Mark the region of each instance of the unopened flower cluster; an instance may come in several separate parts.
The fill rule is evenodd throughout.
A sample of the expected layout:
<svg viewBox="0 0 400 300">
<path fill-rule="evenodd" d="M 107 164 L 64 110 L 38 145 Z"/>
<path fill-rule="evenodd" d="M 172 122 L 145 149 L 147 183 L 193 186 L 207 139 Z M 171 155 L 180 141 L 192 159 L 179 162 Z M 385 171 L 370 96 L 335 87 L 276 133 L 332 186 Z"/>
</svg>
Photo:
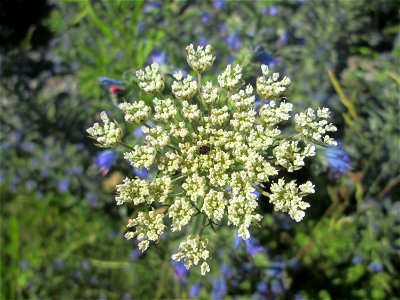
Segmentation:
<svg viewBox="0 0 400 300">
<path fill-rule="evenodd" d="M 249 226 L 261 220 L 262 216 L 257 213 L 257 191 L 267 195 L 275 210 L 288 213 L 296 222 L 302 219 L 309 204 L 303 201 L 303 197 L 314 192 L 314 186 L 308 181 L 299 185 L 294 181 L 287 182 L 282 178 L 284 171 L 293 172 L 303 167 L 306 158 L 315 155 L 315 147 L 312 143 L 334 145 L 334 141 L 328 134 L 337 129 L 328 122 L 330 111 L 326 108 L 315 110 L 309 109 L 294 116 L 296 135 L 289 137 L 281 136 L 281 123 L 290 120 L 293 106 L 281 97 L 291 83 L 288 77 L 281 78 L 277 72 L 271 74 L 267 66 L 261 65 L 261 76 L 257 79 L 255 88 L 243 82 L 242 69 L 238 64 L 229 65 L 217 77 L 217 82 L 201 82 L 201 74 L 211 68 L 214 60 L 211 46 L 195 48 L 191 45 L 186 48 L 188 65 L 193 69 L 193 74 L 185 76 L 180 71 L 174 74 L 170 93 L 163 93 L 167 84 L 156 63 L 136 73 L 140 88 L 149 95 L 149 99 L 129 99 L 119 105 L 127 122 L 142 127 L 145 134 L 145 141 L 140 145 L 128 145 L 122 142 L 123 133 L 117 123 L 109 119 L 105 112 L 101 113 L 103 127 L 97 123 L 87 131 L 102 146 L 111 147 L 121 144 L 128 148 L 123 157 L 137 169 L 145 168 L 153 171 L 154 179 L 126 178 L 117 188 L 116 200 L 118 205 L 126 203 L 137 206 L 142 209 L 127 225 L 134 230 L 126 232 L 126 238 L 138 238 L 140 250 L 145 251 L 152 242 L 158 243 L 162 234 L 169 226 L 174 233 L 191 226 L 193 233 L 180 243 L 179 252 L 171 257 L 175 260 L 183 260 L 187 268 L 198 264 L 202 274 L 211 271 L 207 261 L 210 257 L 207 239 L 202 236 L 206 229 L 222 224 L 237 227 L 238 235 L 245 240 L 250 238 Z"/>
</svg>

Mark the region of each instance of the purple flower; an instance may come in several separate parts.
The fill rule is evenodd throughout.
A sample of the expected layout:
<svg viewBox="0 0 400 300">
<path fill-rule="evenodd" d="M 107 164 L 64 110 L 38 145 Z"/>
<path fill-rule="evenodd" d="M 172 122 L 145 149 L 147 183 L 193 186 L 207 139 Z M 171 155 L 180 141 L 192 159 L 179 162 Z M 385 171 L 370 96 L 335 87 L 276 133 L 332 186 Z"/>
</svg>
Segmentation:
<svg viewBox="0 0 400 300">
<path fill-rule="evenodd" d="M 147 179 L 149 177 L 150 173 L 151 172 L 147 169 L 146 168 L 138 169 L 135 167 L 133 167 L 134 173 L 137 176 L 141 179 Z"/>
<path fill-rule="evenodd" d="M 69 179 L 62 179 L 58 181 L 58 183 L 57 187 L 59 192 L 62 193 L 66 193 L 69 189 L 70 183 Z"/>
<path fill-rule="evenodd" d="M 227 288 L 225 280 L 223 277 L 219 277 L 214 279 L 212 285 L 213 285 L 212 294 L 212 298 L 215 300 L 223 299 L 224 296 L 227 292 Z"/>
<path fill-rule="evenodd" d="M 351 167 L 351 162 L 349 157 L 347 153 L 343 148 L 340 142 L 337 147 L 333 148 L 327 148 L 325 152 L 325 157 L 331 170 L 332 170 L 334 174 L 339 175 L 346 173 Z"/>
<path fill-rule="evenodd" d="M 257 240 L 250 238 L 245 241 L 245 249 L 248 255 L 254 256 L 259 253 L 262 253 L 264 250 L 264 248 L 259 244 Z"/>
<path fill-rule="evenodd" d="M 189 297 L 197 297 L 199 295 L 201 287 L 200 283 L 197 282 L 193 284 L 189 292 Z"/>
<path fill-rule="evenodd" d="M 99 170 L 101 175 L 104 176 L 108 173 L 111 167 L 115 162 L 117 157 L 115 152 L 116 151 L 108 149 L 110 150 L 106 150 L 99 152 L 99 153 L 96 157 L 96 165 Z"/>
<path fill-rule="evenodd" d="M 256 58 L 255 56 L 256 61 L 262 64 L 266 65 L 270 67 L 273 67 L 281 63 L 280 62 L 280 61 L 276 59 L 275 58 L 272 54 L 272 53 L 265 51 L 261 48 L 256 52 Z"/>
<path fill-rule="evenodd" d="M 134 250 L 130 251 L 129 255 L 129 259 L 132 261 L 135 261 L 139 259 L 142 254 L 142 252 L 138 249 L 132 249 Z"/>
<path fill-rule="evenodd" d="M 224 0 L 214 0 L 213 5 L 213 6 L 216 10 L 220 10 L 225 6 L 225 2 L 227 1 Z"/>
<path fill-rule="evenodd" d="M 241 40 L 238 33 L 236 32 L 227 37 L 225 41 L 226 43 L 232 50 L 237 51 L 241 48 Z"/>
<path fill-rule="evenodd" d="M 145 135 L 142 129 L 142 126 L 137 127 L 134 131 L 134 134 L 136 137 L 140 137 L 141 138 L 145 136 Z"/>
<path fill-rule="evenodd" d="M 21 149 L 25 152 L 31 153 L 35 150 L 36 146 L 31 142 L 22 142 L 21 147 Z"/>
<path fill-rule="evenodd" d="M 232 267 L 229 265 L 224 264 L 221 268 L 221 273 L 226 277 L 230 277 L 232 274 Z"/>
<path fill-rule="evenodd" d="M 252 192 L 252 194 L 254 194 L 258 199 L 261 195 L 261 193 L 255 190 L 255 191 Z"/>
<path fill-rule="evenodd" d="M 181 284 L 186 284 L 187 282 L 188 275 L 188 271 L 184 265 L 184 261 L 182 260 L 180 261 L 173 261 L 171 262 L 174 269 L 174 270 L 176 277 Z"/>
<path fill-rule="evenodd" d="M 198 45 L 205 47 L 209 42 L 208 38 L 204 36 L 200 37 L 198 41 Z M 183 71 L 182 73 L 184 74 Z"/>
<path fill-rule="evenodd" d="M 52 267 L 55 269 L 59 269 L 64 267 L 65 263 L 64 259 L 61 258 L 57 258 L 53 263 Z"/>
<path fill-rule="evenodd" d="M 299 268 L 300 264 L 298 259 L 294 257 L 295 258 L 290 259 L 288 263 L 289 267 L 295 270 Z"/>
<path fill-rule="evenodd" d="M 150 65 L 152 63 L 157 63 L 158 65 L 162 65 L 166 63 L 167 57 L 166 52 L 164 51 L 153 51 L 150 55 L 148 60 Z"/>
<path fill-rule="evenodd" d="M 362 257 L 358 256 L 354 256 L 352 260 L 353 264 L 358 265 L 362 263 L 363 261 Z"/>
<path fill-rule="evenodd" d="M 23 260 L 21 263 L 21 268 L 24 270 L 28 268 L 29 268 L 29 262 L 27 260 Z"/>
<path fill-rule="evenodd" d="M 382 264 L 376 262 L 372 262 L 369 266 L 369 269 L 374 272 L 381 272 L 383 271 L 383 267 Z"/>
<path fill-rule="evenodd" d="M 284 287 L 282 281 L 280 280 L 273 280 L 271 283 L 271 291 L 275 294 L 279 294 L 283 292 L 284 291 Z"/>
<path fill-rule="evenodd" d="M 90 268 L 90 264 L 88 260 L 85 259 L 81 261 L 80 265 L 81 269 L 85 270 L 89 270 Z"/>
<path fill-rule="evenodd" d="M 305 298 L 300 294 L 295 294 L 294 296 L 294 300 L 305 300 Z"/>
<path fill-rule="evenodd" d="M 272 16 L 274 16 L 278 15 L 279 12 L 277 7 L 275 6 L 270 6 L 266 7 L 263 7 L 262 11 L 262 15 L 265 16 L 268 14 Z"/>
<path fill-rule="evenodd" d="M 242 243 L 243 239 L 236 234 L 238 233 L 236 233 L 234 241 L 232 245 L 233 250 L 234 249 L 237 249 Z"/>
<path fill-rule="evenodd" d="M 20 131 L 13 131 L 12 130 L 11 135 L 13 142 L 17 143 L 21 140 L 22 134 Z"/>
<path fill-rule="evenodd" d="M 267 272 L 266 272 L 268 276 L 275 278 L 280 278 L 283 276 L 283 272 L 285 268 L 285 263 L 278 261 L 277 262 L 273 262 L 268 268 Z"/>
<path fill-rule="evenodd" d="M 287 42 L 288 36 L 286 32 L 285 32 L 281 34 L 279 38 L 279 42 L 281 45 L 285 45 Z"/>
<path fill-rule="evenodd" d="M 268 290 L 268 284 L 264 281 L 260 282 L 257 285 L 257 291 L 261 294 L 265 294 Z"/>
<path fill-rule="evenodd" d="M 207 23 L 206 24 L 210 22 L 210 16 L 208 12 L 206 11 L 204 11 L 201 15 L 201 19 L 203 23 Z"/>
<path fill-rule="evenodd" d="M 94 208 L 98 206 L 99 202 L 99 198 L 98 195 L 92 192 L 87 192 L 86 194 L 86 198 L 89 204 L 89 208 L 90 207 Z"/>
<path fill-rule="evenodd" d="M 275 6 L 270 6 L 269 9 L 269 14 L 272 16 L 277 16 L 279 12 L 278 8 Z"/>
</svg>

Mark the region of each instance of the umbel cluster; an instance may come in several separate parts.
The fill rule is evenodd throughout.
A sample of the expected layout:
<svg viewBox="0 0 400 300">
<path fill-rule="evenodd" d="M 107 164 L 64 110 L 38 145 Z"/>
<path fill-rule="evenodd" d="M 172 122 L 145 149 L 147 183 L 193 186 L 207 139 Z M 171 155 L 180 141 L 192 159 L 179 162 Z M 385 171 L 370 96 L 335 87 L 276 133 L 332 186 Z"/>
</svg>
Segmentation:
<svg viewBox="0 0 400 300">
<path fill-rule="evenodd" d="M 150 169 L 154 175 L 152 179 L 126 178 L 117 187 L 116 201 L 118 206 L 125 203 L 140 207 L 140 213 L 128 222 L 129 231 L 125 235 L 127 239 L 137 237 L 139 249 L 144 252 L 152 241 L 157 243 L 168 225 L 173 232 L 192 226 L 190 235 L 180 243 L 179 251 L 171 257 L 178 261 L 183 259 L 187 270 L 193 265 L 199 265 L 203 275 L 211 270 L 207 262 L 210 257 L 207 239 L 203 237 L 204 229 L 223 224 L 237 227 L 238 235 L 245 240 L 250 237 L 249 227 L 253 223 L 261 220 L 262 216 L 257 213 L 257 192 L 267 196 L 277 211 L 287 212 L 296 222 L 302 220 L 309 205 L 302 197 L 314 192 L 314 185 L 309 181 L 298 185 L 295 181 L 286 182 L 280 175 L 282 170 L 293 172 L 303 167 L 305 158 L 316 155 L 314 143 L 332 145 L 337 143 L 327 134 L 337 130 L 328 120 L 330 111 L 325 107 L 316 111 L 310 108 L 294 116 L 294 127 L 296 134 L 283 136 L 279 125 L 290 119 L 293 105 L 283 99 L 282 95 L 291 83 L 288 77 L 280 78 L 279 73 L 271 73 L 267 66 L 261 65 L 261 75 L 256 82 L 256 92 L 261 100 L 257 102 L 254 87 L 242 81 L 242 69 L 238 64 L 229 66 L 217 77 L 218 82 L 202 82 L 202 73 L 210 69 L 215 59 L 210 45 L 196 49 L 191 45 L 186 47 L 188 64 L 193 70 L 194 77 L 176 72 L 170 93 L 165 93 L 165 79 L 156 63 L 136 72 L 140 89 L 153 96 L 153 100 L 148 103 L 138 98 L 118 104 L 127 122 L 142 127 L 145 137 L 142 144 L 130 145 L 123 141 L 123 132 L 116 122 L 109 119 L 105 111 L 101 113 L 102 124 L 96 123 L 86 131 L 103 147 L 126 146 L 124 157 L 133 167 Z"/>
</svg>

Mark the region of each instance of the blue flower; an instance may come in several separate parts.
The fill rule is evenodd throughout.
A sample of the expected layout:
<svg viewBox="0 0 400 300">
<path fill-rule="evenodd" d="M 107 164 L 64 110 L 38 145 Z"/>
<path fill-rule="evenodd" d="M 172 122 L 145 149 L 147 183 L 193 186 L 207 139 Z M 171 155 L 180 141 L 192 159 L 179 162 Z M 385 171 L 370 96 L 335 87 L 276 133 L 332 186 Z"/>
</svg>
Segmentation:
<svg viewBox="0 0 400 300">
<path fill-rule="evenodd" d="M 21 268 L 24 270 L 29 268 L 29 262 L 27 260 L 23 260 L 21 263 Z"/>
<path fill-rule="evenodd" d="M 275 294 L 280 294 L 284 291 L 284 287 L 282 281 L 280 280 L 273 280 L 271 283 L 271 291 Z"/>
<path fill-rule="evenodd" d="M 227 292 L 227 286 L 224 278 L 223 277 L 219 277 L 214 279 L 212 285 L 213 285 L 212 294 L 212 298 L 215 300 L 223 299 L 224 296 Z"/>
<path fill-rule="evenodd" d="M 65 263 L 64 259 L 60 258 L 56 258 L 58 259 L 54 260 L 52 267 L 55 269 L 59 269 L 64 267 Z"/>
<path fill-rule="evenodd" d="M 270 67 L 273 67 L 281 63 L 280 62 L 280 61 L 276 59 L 275 58 L 271 52 L 269 52 L 265 51 L 262 47 L 259 47 L 256 51 L 255 60 L 260 63 L 266 65 Z"/>
<path fill-rule="evenodd" d="M 200 283 L 197 282 L 193 284 L 189 292 L 189 297 L 197 297 L 199 295 L 201 287 Z"/>
<path fill-rule="evenodd" d="M 374 272 L 381 272 L 383 271 L 383 267 L 382 264 L 381 264 L 377 262 L 373 262 L 369 265 L 369 269 Z"/>
<path fill-rule="evenodd" d="M 299 268 L 300 264 L 298 259 L 297 258 L 294 258 L 290 259 L 288 263 L 290 267 L 291 268 L 295 270 Z"/>
<path fill-rule="evenodd" d="M 135 261 L 139 259 L 142 254 L 142 252 L 138 249 L 136 248 L 131 251 L 130 251 L 129 255 L 129 259 L 132 261 Z"/>
<path fill-rule="evenodd" d="M 210 16 L 208 12 L 206 11 L 204 11 L 201 15 L 201 19 L 203 23 L 207 23 L 206 24 L 210 22 Z"/>
<path fill-rule="evenodd" d="M 66 193 L 69 189 L 70 183 L 69 179 L 62 179 L 58 181 L 58 183 L 57 187 L 59 192 L 62 193 Z"/>
<path fill-rule="evenodd" d="M 332 170 L 334 174 L 339 175 L 346 173 L 351 167 L 351 162 L 349 157 L 347 153 L 343 148 L 341 144 L 339 143 L 337 147 L 327 148 L 325 151 L 325 157 L 330 168 Z"/>
<path fill-rule="evenodd" d="M 234 249 L 236 249 L 242 244 L 243 240 L 242 238 L 237 235 L 237 234 L 236 232 L 235 238 L 233 242 L 232 247 Z"/>
<path fill-rule="evenodd" d="M 138 169 L 135 167 L 133 167 L 134 173 L 137 176 L 141 179 L 147 179 L 149 177 L 150 173 L 151 172 L 147 169 L 146 168 Z"/>
<path fill-rule="evenodd" d="M 204 37 L 200 37 L 198 41 L 198 45 L 201 46 L 205 47 L 208 43 L 209 45 L 209 41 L 207 37 L 203 36 Z M 185 74 L 183 75 L 186 76 L 186 71 L 181 73 Z"/>
<path fill-rule="evenodd" d="M 216 0 L 213 2 L 213 6 L 216 10 L 220 10 L 225 6 L 225 2 L 227 1 L 223 0 Z"/>
<path fill-rule="evenodd" d="M 254 256 L 259 253 L 262 253 L 264 250 L 264 248 L 259 244 L 257 240 L 250 238 L 245 241 L 245 249 L 248 255 Z"/>
<path fill-rule="evenodd" d="M 137 127 L 134 131 L 134 135 L 137 137 L 140 137 L 141 138 L 145 136 L 145 134 L 142 129 L 142 126 Z"/>
<path fill-rule="evenodd" d="M 177 278 L 180 283 L 185 284 L 187 283 L 188 273 L 188 271 L 184 265 L 184 261 L 182 260 L 180 261 L 173 261 L 171 262 L 174 269 L 175 274 Z"/>
<path fill-rule="evenodd" d="M 272 5 L 273 6 L 265 7 L 262 9 L 262 15 L 264 16 L 268 14 L 272 16 L 277 16 L 279 12 L 279 11 L 277 7 Z"/>
<path fill-rule="evenodd" d="M 286 266 L 284 262 L 278 261 L 276 262 L 274 262 L 269 266 L 267 271 L 267 275 L 273 278 L 282 278 L 283 274 L 283 272 Z"/>
<path fill-rule="evenodd" d="M 257 291 L 262 294 L 264 294 L 268 291 L 269 287 L 268 289 L 268 284 L 264 281 L 262 281 L 258 283 L 257 286 Z"/>
<path fill-rule="evenodd" d="M 230 277 L 232 274 L 232 267 L 229 265 L 224 264 L 221 268 L 221 273 L 226 277 Z"/>
<path fill-rule="evenodd" d="M 149 64 L 153 63 L 157 63 L 158 65 L 162 65 L 166 63 L 167 57 L 166 52 L 164 51 L 153 51 L 150 55 L 148 60 Z"/>
<path fill-rule="evenodd" d="M 281 34 L 279 38 L 279 42 L 281 45 L 285 45 L 287 42 L 288 38 L 288 34 L 285 32 Z"/>
<path fill-rule="evenodd" d="M 98 195 L 92 192 L 87 192 L 86 194 L 86 198 L 88 202 L 89 206 L 90 207 L 95 208 L 93 207 L 97 207 L 99 203 L 99 199 Z"/>
<path fill-rule="evenodd" d="M 108 149 L 110 150 L 105 150 L 100 152 L 96 157 L 96 165 L 99 170 L 101 175 L 104 176 L 108 173 L 111 167 L 114 163 L 115 162 L 117 157 L 115 152 L 116 151 Z"/>
<path fill-rule="evenodd" d="M 294 300 L 305 300 L 305 298 L 300 294 L 295 294 L 294 296 Z"/>
<path fill-rule="evenodd" d="M 362 263 L 363 261 L 363 259 L 359 256 L 354 256 L 352 260 L 353 264 L 357 265 Z"/>
<path fill-rule="evenodd" d="M 229 46 L 232 50 L 237 51 L 241 48 L 241 40 L 238 33 L 236 32 L 227 37 L 225 41 L 228 47 Z"/>
</svg>

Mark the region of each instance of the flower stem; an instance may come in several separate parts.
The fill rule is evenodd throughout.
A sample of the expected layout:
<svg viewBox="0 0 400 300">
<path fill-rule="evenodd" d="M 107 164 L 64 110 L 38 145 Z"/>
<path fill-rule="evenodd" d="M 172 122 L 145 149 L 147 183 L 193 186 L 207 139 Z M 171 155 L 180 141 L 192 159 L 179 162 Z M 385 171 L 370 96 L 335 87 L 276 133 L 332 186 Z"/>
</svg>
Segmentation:
<svg viewBox="0 0 400 300">
<path fill-rule="evenodd" d="M 130 146 L 123 142 L 119 142 L 120 145 L 125 147 L 126 148 L 130 150 L 134 150 L 134 148 Z"/>
<path fill-rule="evenodd" d="M 203 233 L 205 226 L 207 218 L 207 217 L 204 213 L 202 223 L 200 228 L 199 235 L 201 237 Z"/>
</svg>

